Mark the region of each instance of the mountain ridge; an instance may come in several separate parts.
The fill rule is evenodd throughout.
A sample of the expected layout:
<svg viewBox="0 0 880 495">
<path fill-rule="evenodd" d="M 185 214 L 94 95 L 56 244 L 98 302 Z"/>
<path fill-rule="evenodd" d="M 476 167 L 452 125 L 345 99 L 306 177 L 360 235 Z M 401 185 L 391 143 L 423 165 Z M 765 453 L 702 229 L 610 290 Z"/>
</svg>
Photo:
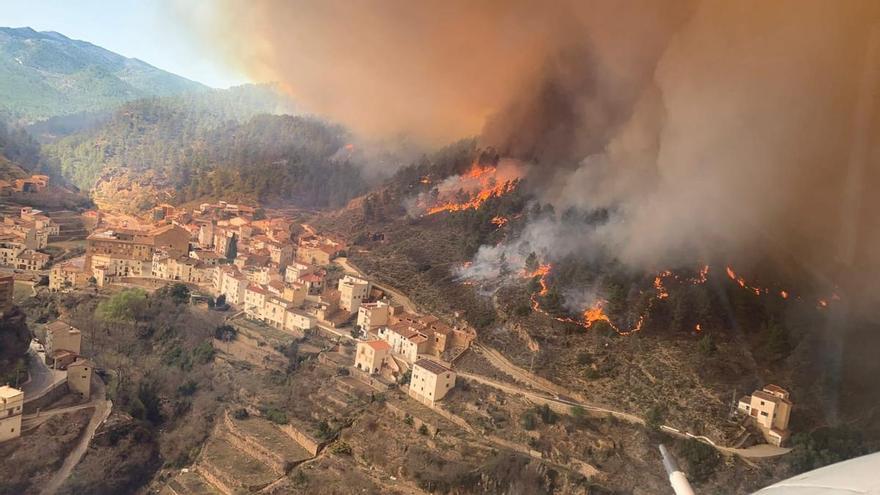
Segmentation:
<svg viewBox="0 0 880 495">
<path fill-rule="evenodd" d="M 58 116 L 102 108 L 109 108 L 134 99 L 156 96 L 169 96 L 209 90 L 208 86 L 158 68 L 140 59 L 127 57 L 86 41 L 72 39 L 54 31 L 37 31 L 29 27 L 16 28 L 0 27 L 0 111 L 15 119 L 31 122 Z"/>
</svg>

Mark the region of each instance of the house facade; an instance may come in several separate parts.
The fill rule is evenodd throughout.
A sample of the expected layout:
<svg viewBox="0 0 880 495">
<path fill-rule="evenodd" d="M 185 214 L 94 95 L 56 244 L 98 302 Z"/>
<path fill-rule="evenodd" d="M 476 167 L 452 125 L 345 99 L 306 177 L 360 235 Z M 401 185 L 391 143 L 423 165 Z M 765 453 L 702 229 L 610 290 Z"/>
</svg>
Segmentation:
<svg viewBox="0 0 880 495">
<path fill-rule="evenodd" d="M 792 405 L 789 392 L 778 385 L 769 384 L 761 390 L 757 390 L 750 396 L 743 396 L 738 403 L 738 410 L 752 418 L 762 431 L 769 443 L 779 446 L 786 441 L 790 434 L 788 427 Z"/>
<path fill-rule="evenodd" d="M 0 442 L 5 441 L 19 437 L 21 433 L 21 427 L 24 396 L 22 391 L 9 386 L 0 386 Z"/>
<path fill-rule="evenodd" d="M 455 385 L 456 375 L 452 370 L 436 361 L 427 359 L 420 359 L 413 364 L 412 372 L 408 392 L 411 397 L 424 404 L 433 407 L 437 401 L 441 400 Z"/>
<path fill-rule="evenodd" d="M 361 342 L 357 344 L 355 363 L 355 367 L 370 374 L 378 374 L 386 360 L 390 358 L 391 347 L 387 342 L 380 340 L 375 341 Z"/>
</svg>

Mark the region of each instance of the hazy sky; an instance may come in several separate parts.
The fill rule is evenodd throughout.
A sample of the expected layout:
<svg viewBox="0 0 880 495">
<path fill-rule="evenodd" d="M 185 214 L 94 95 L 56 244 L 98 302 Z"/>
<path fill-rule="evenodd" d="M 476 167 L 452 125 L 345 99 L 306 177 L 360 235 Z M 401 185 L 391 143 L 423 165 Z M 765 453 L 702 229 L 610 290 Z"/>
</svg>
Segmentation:
<svg viewBox="0 0 880 495">
<path fill-rule="evenodd" d="M 180 19 L 185 16 L 199 16 L 197 9 L 210 9 L 218 3 L 173 0 L 0 0 L 0 27 L 30 27 L 39 31 L 56 31 L 70 38 L 86 41 L 128 57 L 137 58 L 157 67 L 211 86 L 222 88 L 248 82 L 247 77 L 229 65 L 202 40 L 187 28 L 187 23 Z"/>
</svg>

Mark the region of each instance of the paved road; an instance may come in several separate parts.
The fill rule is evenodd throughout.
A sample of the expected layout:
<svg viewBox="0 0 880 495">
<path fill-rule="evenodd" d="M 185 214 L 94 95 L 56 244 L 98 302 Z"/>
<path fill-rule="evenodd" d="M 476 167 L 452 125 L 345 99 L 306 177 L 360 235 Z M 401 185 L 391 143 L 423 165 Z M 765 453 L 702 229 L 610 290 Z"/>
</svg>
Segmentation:
<svg viewBox="0 0 880 495">
<path fill-rule="evenodd" d="M 492 387 L 508 393 L 520 394 L 528 398 L 534 402 L 547 403 L 553 403 L 565 406 L 579 406 L 586 410 L 608 414 L 633 423 L 644 424 L 644 420 L 635 415 L 590 404 L 562 399 L 556 397 L 515 385 L 499 382 L 489 378 L 479 375 L 460 371 L 456 374 L 462 378 L 472 380 Z"/>
<path fill-rule="evenodd" d="M 88 408 L 95 407 L 94 403 L 90 401 L 90 402 L 67 407 L 63 408 L 53 409 L 46 411 L 40 411 L 37 413 L 22 415 L 22 431 L 30 430 L 44 423 L 52 417 L 63 414 L 69 413 Z"/>
<path fill-rule="evenodd" d="M 83 457 L 98 428 L 109 416 L 112 410 L 112 402 L 106 399 L 105 387 L 101 379 L 94 379 L 93 384 L 93 394 L 90 402 L 95 408 L 92 417 L 78 443 L 68 455 L 60 469 L 54 473 L 52 477 L 41 492 L 41 495 L 52 495 L 57 492 Z"/>
<path fill-rule="evenodd" d="M 32 340 L 28 353 L 30 354 L 29 365 L 29 369 L 30 381 L 21 386 L 24 393 L 25 403 L 42 396 L 48 390 L 56 384 L 67 379 L 66 371 L 54 370 L 50 369 L 44 362 L 44 354 L 37 351 L 36 344 Z"/>
<path fill-rule="evenodd" d="M 392 299 L 402 304 L 405 310 L 411 313 L 418 313 L 416 304 L 411 299 L 401 292 L 386 285 L 383 285 L 373 282 L 372 285 L 391 295 Z M 342 257 L 334 259 L 334 262 L 338 264 L 348 273 L 356 275 L 360 277 L 370 279 L 361 270 L 349 262 L 347 258 Z"/>
</svg>

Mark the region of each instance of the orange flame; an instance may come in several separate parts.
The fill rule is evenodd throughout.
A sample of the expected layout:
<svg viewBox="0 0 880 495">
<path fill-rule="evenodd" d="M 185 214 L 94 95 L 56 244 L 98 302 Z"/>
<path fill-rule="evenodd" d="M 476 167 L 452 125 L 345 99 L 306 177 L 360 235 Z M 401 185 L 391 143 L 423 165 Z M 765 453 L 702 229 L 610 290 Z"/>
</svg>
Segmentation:
<svg viewBox="0 0 880 495">
<path fill-rule="evenodd" d="M 474 180 L 478 181 L 480 188 L 477 192 L 472 194 L 468 200 L 461 202 L 449 201 L 432 207 L 427 210 L 427 214 L 430 215 L 445 211 L 453 212 L 479 208 L 484 202 L 491 198 L 500 196 L 512 192 L 516 187 L 518 183 L 518 179 L 501 182 L 496 181 L 497 168 L 493 166 L 485 166 L 475 163 L 467 172 L 461 175 L 462 179 L 473 181 Z"/>
<path fill-rule="evenodd" d="M 665 299 L 670 295 L 663 284 L 663 278 L 671 276 L 673 272 L 666 270 L 661 272 L 656 276 L 654 280 L 653 285 L 657 293 L 657 297 L 660 299 Z"/>
<path fill-rule="evenodd" d="M 491 221 L 491 223 L 497 226 L 497 228 L 501 228 L 509 222 L 509 219 L 505 217 L 501 216 L 495 216 Z"/>
<path fill-rule="evenodd" d="M 698 277 L 695 282 L 700 284 L 704 283 L 708 280 L 708 276 L 710 267 L 709 265 L 705 265 L 700 269 Z"/>
<path fill-rule="evenodd" d="M 737 275 L 731 267 L 727 266 L 726 270 L 729 277 L 742 287 L 748 290 L 758 296 L 769 294 L 771 293 L 770 289 L 753 286 L 747 283 L 743 277 Z M 791 297 L 791 293 L 784 289 L 780 289 L 778 293 L 781 298 L 785 300 L 789 299 Z M 830 305 L 826 299 L 819 299 L 817 302 L 817 308 L 822 309 L 826 308 Z M 841 299 L 836 293 L 832 293 L 831 300 L 837 300 Z M 799 296 L 795 299 L 802 300 Z"/>
<path fill-rule="evenodd" d="M 700 333 L 702 331 L 701 324 L 697 323 L 695 327 L 695 329 L 696 333 Z"/>
<path fill-rule="evenodd" d="M 527 271 L 523 274 L 528 278 L 540 277 L 539 282 L 541 289 L 537 292 L 533 293 L 530 297 L 531 306 L 533 310 L 560 322 L 574 324 L 582 327 L 588 329 L 597 321 L 604 321 L 617 333 L 624 336 L 637 332 L 641 329 L 645 316 L 641 316 L 634 327 L 629 330 L 623 330 L 616 326 L 605 313 L 603 309 L 605 301 L 600 299 L 595 302 L 593 306 L 584 311 L 580 320 L 568 317 L 553 316 L 541 307 L 537 296 L 545 296 L 549 291 L 549 286 L 546 279 L 552 269 L 552 265 L 548 264 L 541 264 L 534 270 L 530 272 Z"/>
<path fill-rule="evenodd" d="M 673 280 L 681 282 L 682 280 L 678 275 L 669 270 L 665 270 L 658 273 L 654 280 L 653 285 L 658 299 L 665 299 L 669 297 L 669 293 L 664 285 L 663 280 L 667 278 L 672 278 Z M 696 277 L 685 279 L 684 281 L 693 285 L 698 285 L 704 283 L 708 280 L 709 265 L 703 265 Z"/>
</svg>

